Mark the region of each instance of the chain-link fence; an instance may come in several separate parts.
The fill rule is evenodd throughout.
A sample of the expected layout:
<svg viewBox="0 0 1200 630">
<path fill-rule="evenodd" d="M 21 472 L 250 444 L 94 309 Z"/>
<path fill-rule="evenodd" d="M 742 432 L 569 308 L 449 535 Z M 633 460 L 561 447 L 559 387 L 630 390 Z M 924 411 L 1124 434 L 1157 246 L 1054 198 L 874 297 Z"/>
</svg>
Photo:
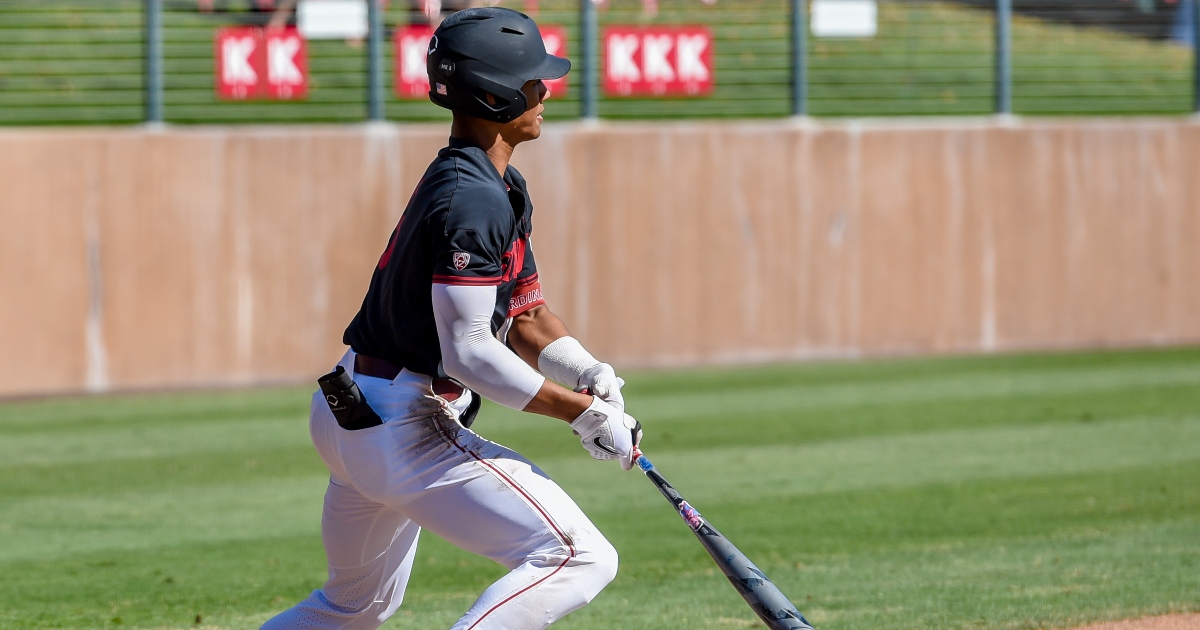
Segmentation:
<svg viewBox="0 0 1200 630">
<path fill-rule="evenodd" d="M 810 112 L 815 115 L 966 114 L 985 114 L 994 111 L 994 16 L 991 11 L 977 10 L 955 4 L 904 0 L 881 0 L 877 5 L 877 31 L 874 37 L 809 37 Z"/>
<path fill-rule="evenodd" d="M 564 88 L 557 89 L 547 113 L 550 119 L 575 119 L 589 110 L 603 118 L 709 118 L 786 116 L 795 113 L 828 116 L 989 114 L 1007 108 L 1018 114 L 1165 114 L 1191 112 L 1196 106 L 1195 13 L 1189 0 L 960 0 L 937 2 L 910 0 L 609 0 L 587 8 L 586 0 L 504 0 L 499 4 L 534 14 L 540 25 L 558 30 L 575 67 Z M 296 24 L 295 2 L 275 0 L 0 0 L 0 124 L 124 124 L 146 120 L 148 93 L 161 94 L 163 120 L 174 123 L 295 122 L 352 122 L 367 119 L 372 91 L 365 37 L 306 40 L 306 94 L 298 100 L 228 100 L 217 93 L 217 31 L 222 28 Z M 710 84 L 694 93 L 622 92 L 610 86 L 612 33 L 688 27 L 708 35 Z M 440 14 L 432 0 L 380 0 L 382 85 L 375 88 L 384 117 L 393 120 L 441 120 L 449 115 L 416 92 L 399 90 L 397 65 L 402 32 L 456 8 L 447 0 Z M 161 11 L 161 81 L 147 62 L 147 6 Z M 595 26 L 586 29 L 583 8 L 594 11 Z"/>
<path fill-rule="evenodd" d="M 1184 112 L 1193 107 L 1193 52 L 1188 40 L 1195 26 L 1189 5 L 1161 0 L 1014 0 L 1013 39 L 1013 106 L 1017 112 L 1033 114 L 1127 114 Z"/>
<path fill-rule="evenodd" d="M 195 0 L 163 3 L 163 72 L 164 116 L 167 121 L 183 123 L 214 122 L 295 122 L 299 121 L 350 122 L 363 120 L 366 110 L 367 82 L 365 47 L 362 43 L 336 40 L 314 40 L 307 42 L 308 78 L 309 89 L 306 99 L 291 101 L 266 101 L 262 100 L 222 101 L 215 93 L 214 34 L 218 28 L 236 26 L 265 27 L 274 15 L 274 10 L 255 11 L 255 4 L 215 3 L 211 12 L 201 12 Z"/>
<path fill-rule="evenodd" d="M 91 2 L 46 0 L 35 2 L 0 1 L 0 122 L 6 124 L 131 123 L 143 120 L 144 84 L 143 59 L 143 17 L 137 2 Z"/>
</svg>

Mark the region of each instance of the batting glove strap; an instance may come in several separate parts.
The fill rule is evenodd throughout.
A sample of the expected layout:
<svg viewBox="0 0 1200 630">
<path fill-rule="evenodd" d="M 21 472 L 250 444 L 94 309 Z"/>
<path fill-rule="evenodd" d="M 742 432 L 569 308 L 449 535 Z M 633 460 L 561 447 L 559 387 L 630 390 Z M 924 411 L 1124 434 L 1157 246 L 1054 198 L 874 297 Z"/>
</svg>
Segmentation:
<svg viewBox="0 0 1200 630">
<path fill-rule="evenodd" d="M 632 468 L 633 451 L 640 441 L 642 432 L 640 422 L 598 397 L 593 396 L 592 404 L 569 425 L 579 437 L 582 445 L 592 457 L 598 460 L 618 459 L 625 470 Z"/>
</svg>

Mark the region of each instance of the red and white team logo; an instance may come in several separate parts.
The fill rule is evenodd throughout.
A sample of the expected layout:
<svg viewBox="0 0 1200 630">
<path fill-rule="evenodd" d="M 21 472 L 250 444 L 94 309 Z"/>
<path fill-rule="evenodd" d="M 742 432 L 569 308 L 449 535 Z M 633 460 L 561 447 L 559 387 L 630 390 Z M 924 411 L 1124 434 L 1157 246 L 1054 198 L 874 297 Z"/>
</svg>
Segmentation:
<svg viewBox="0 0 1200 630">
<path fill-rule="evenodd" d="M 455 269 L 461 271 L 465 269 L 469 263 L 470 259 L 470 254 L 465 252 L 454 252 L 452 259 L 453 265 Z"/>
<path fill-rule="evenodd" d="M 539 302 L 544 301 L 542 291 L 539 285 L 526 292 L 518 295 L 515 295 L 511 298 L 509 307 L 510 313 L 516 311 L 523 312 L 523 307 Z"/>
</svg>

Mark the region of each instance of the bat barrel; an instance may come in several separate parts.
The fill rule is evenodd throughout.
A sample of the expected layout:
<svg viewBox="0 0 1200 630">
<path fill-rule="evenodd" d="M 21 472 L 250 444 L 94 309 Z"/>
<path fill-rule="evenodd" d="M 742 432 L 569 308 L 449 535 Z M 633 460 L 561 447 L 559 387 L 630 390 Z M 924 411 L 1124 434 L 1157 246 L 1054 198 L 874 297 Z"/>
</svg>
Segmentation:
<svg viewBox="0 0 1200 630">
<path fill-rule="evenodd" d="M 640 451 L 635 451 L 635 462 L 660 491 L 674 506 L 727 578 L 750 607 L 771 630 L 814 630 L 796 607 L 742 552 L 702 517 L 669 483 Z"/>
<path fill-rule="evenodd" d="M 812 626 L 794 605 L 752 561 L 717 530 L 706 522 L 694 532 L 703 545 L 741 596 L 771 630 L 812 630 Z"/>
</svg>

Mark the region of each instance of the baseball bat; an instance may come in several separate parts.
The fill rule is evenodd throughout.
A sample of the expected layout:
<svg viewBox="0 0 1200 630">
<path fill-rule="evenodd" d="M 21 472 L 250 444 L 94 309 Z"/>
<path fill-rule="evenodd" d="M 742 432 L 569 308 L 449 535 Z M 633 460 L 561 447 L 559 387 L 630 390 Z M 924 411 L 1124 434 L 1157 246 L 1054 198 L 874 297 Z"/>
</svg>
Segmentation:
<svg viewBox="0 0 1200 630">
<path fill-rule="evenodd" d="M 635 449 L 635 462 L 679 513 L 709 554 L 749 606 L 771 630 L 815 630 L 797 608 L 743 553 L 700 515 L 669 483 L 640 451 Z"/>
</svg>

